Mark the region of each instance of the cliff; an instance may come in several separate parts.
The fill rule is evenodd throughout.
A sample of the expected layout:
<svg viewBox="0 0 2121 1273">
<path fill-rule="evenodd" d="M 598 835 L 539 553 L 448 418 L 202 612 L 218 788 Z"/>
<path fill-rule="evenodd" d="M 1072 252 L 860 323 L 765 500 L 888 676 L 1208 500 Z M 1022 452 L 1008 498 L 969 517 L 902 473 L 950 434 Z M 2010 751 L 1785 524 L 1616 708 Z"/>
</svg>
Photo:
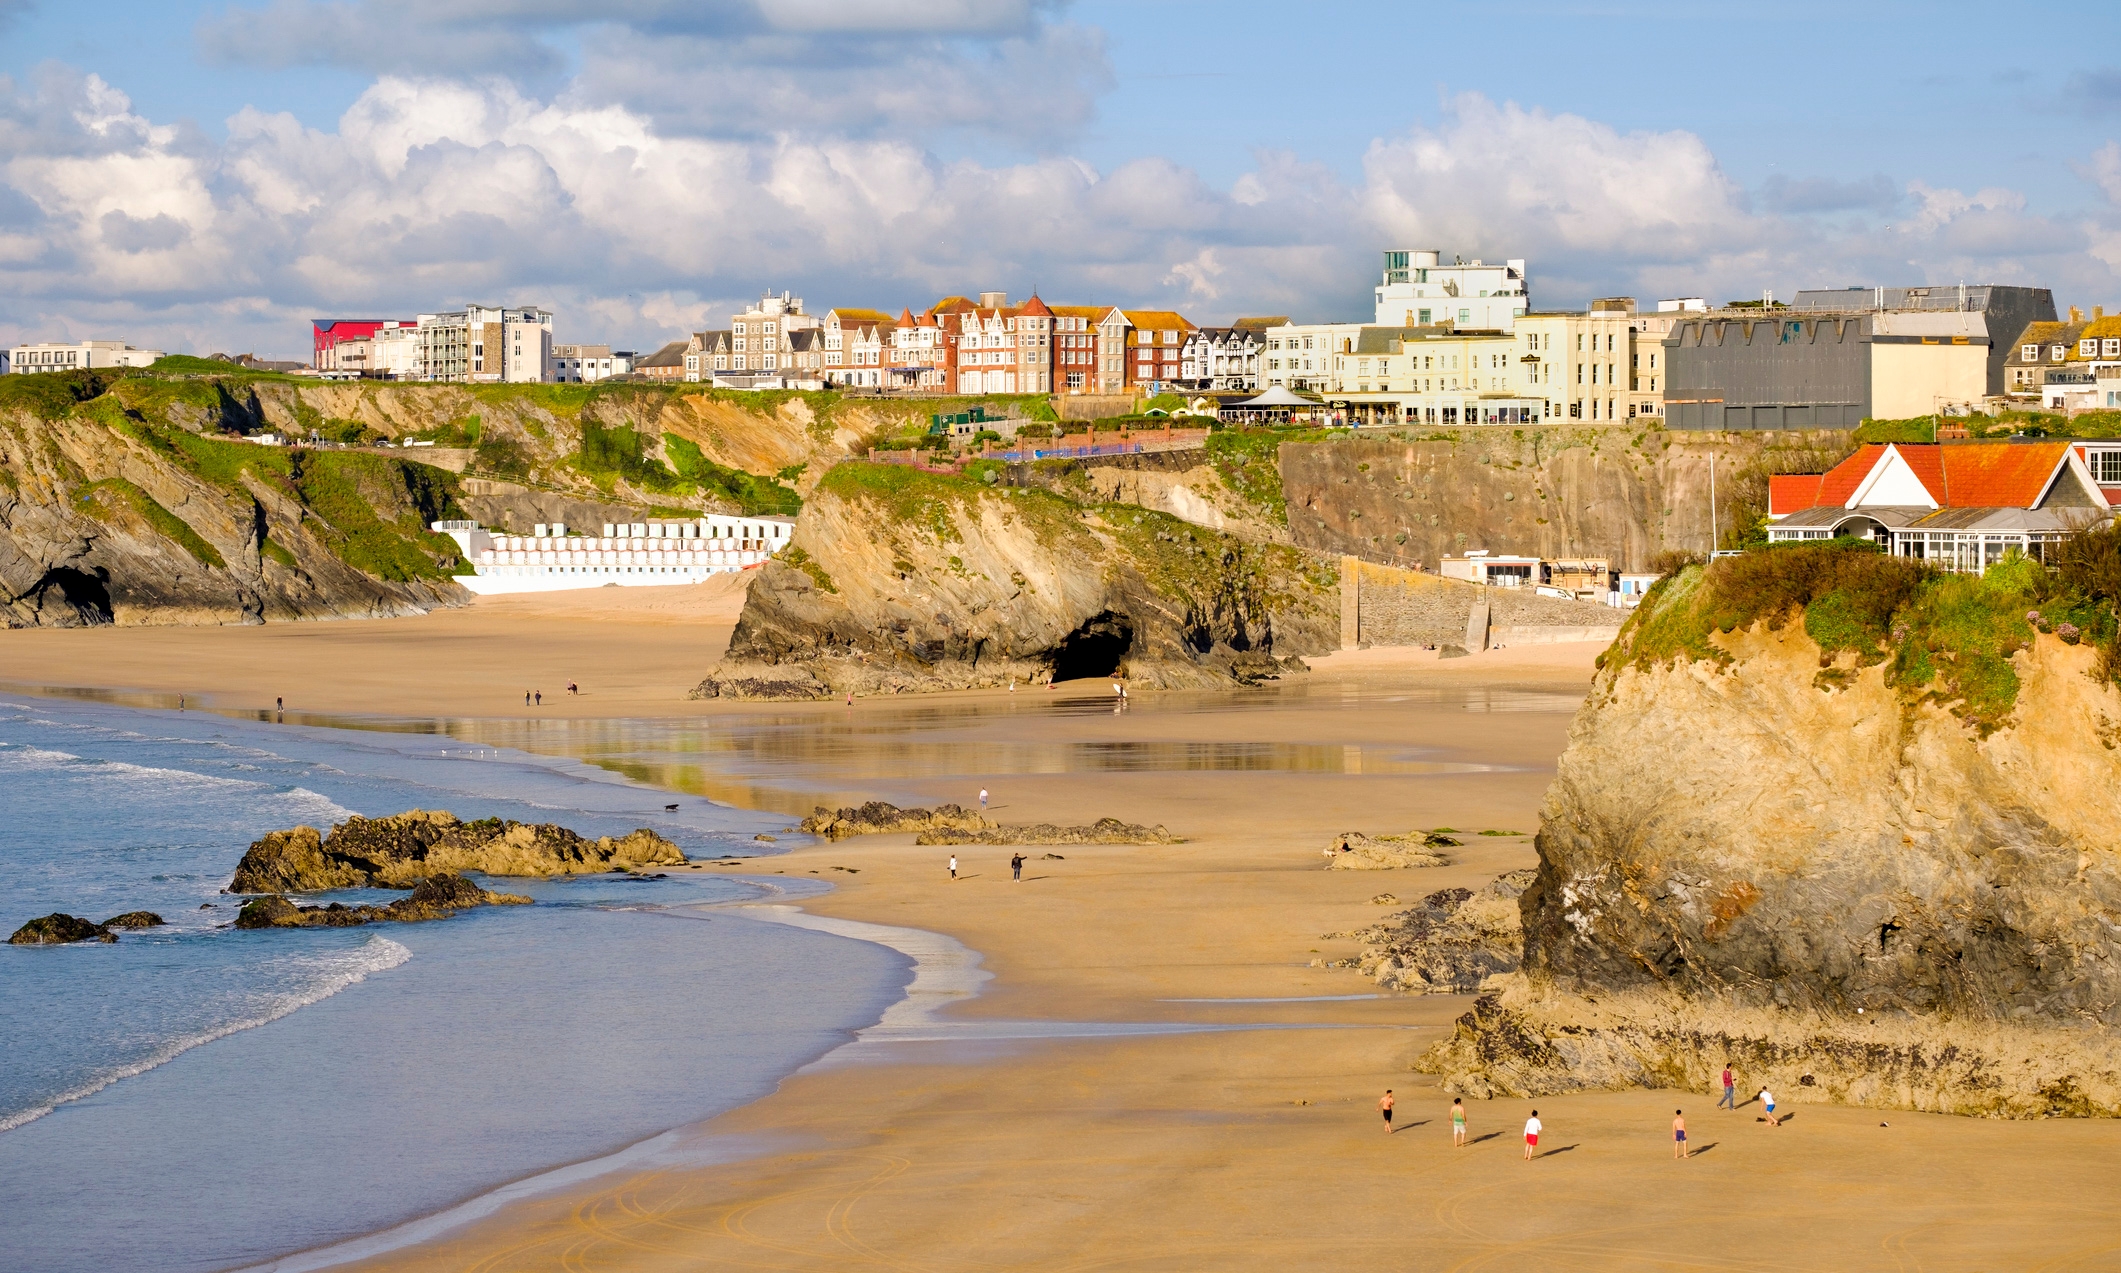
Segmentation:
<svg viewBox="0 0 2121 1273">
<path fill-rule="evenodd" d="M 1293 549 L 1204 531 L 1169 516 L 1130 506 L 1076 503 L 1051 491 L 851 462 L 827 473 L 806 504 L 787 551 L 760 569 L 724 660 L 694 693 L 699 697 L 808 697 L 972 686 L 1118 675 L 1155 687 L 1219 685 L 1283 671 L 1291 657 L 1338 647 L 1337 577 L 1331 565 Z"/>
<path fill-rule="evenodd" d="M 295 452 L 187 430 L 212 412 L 241 415 L 240 404 L 221 401 L 221 388 L 89 373 L 0 377 L 0 624 L 8 627 L 94 624 L 218 623 L 399 614 L 455 603 L 465 594 L 448 576 L 460 563 L 454 542 L 425 529 L 432 519 L 460 514 L 451 475 L 399 459 L 368 454 Z"/>
<path fill-rule="evenodd" d="M 598 873 L 646 866 L 682 864 L 687 860 L 676 846 L 644 827 L 622 837 L 589 840 L 562 826 L 493 819 L 463 822 L 448 812 L 417 810 L 382 818 L 353 817 L 325 834 L 306 826 L 269 834 L 249 846 L 224 892 L 267 894 L 372 886 L 410 888 L 431 875 L 468 871 L 501 876 L 543 876 Z"/>
<path fill-rule="evenodd" d="M 2114 536 L 2081 537 L 2094 567 L 2006 562 L 1982 577 L 1944 576 L 1860 549 L 1794 546 L 1690 568 L 1659 586 L 1605 656 L 1543 805 L 1538 874 L 1523 896 L 1524 979 L 1482 1003 L 1427 1061 L 1461 1090 L 1486 1093 L 1665 1084 L 1702 1087 L 1727 1057 L 1794 1096 L 1982 1114 L 2121 1113 L 2115 1027 L 2121 1026 L 2121 768 L 2121 696 L 2112 679 Z"/>
</svg>

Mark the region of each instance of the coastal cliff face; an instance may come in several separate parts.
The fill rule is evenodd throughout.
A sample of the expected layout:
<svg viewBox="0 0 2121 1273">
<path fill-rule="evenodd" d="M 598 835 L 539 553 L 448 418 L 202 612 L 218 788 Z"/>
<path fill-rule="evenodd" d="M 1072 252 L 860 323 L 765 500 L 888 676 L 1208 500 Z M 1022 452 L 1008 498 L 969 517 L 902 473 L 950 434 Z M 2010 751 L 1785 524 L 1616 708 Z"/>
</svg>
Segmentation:
<svg viewBox="0 0 2121 1273">
<path fill-rule="evenodd" d="M 448 575 L 460 565 L 455 543 L 426 529 L 432 519 L 459 514 L 449 474 L 393 458 L 351 453 L 296 453 L 192 431 L 184 426 L 248 409 L 208 388 L 174 394 L 159 382 L 81 373 L 0 378 L 0 626 L 232 623 L 413 613 L 459 602 L 465 595 Z"/>
<path fill-rule="evenodd" d="M 840 693 L 962 687 L 1121 674 L 1144 686 L 1214 686 L 1284 670 L 1291 656 L 1324 652 L 1338 645 L 1337 577 L 1331 565 L 1291 549 L 1207 532 L 1170 517 L 1130 506 L 1080 505 L 1044 490 L 1005 487 L 902 468 L 855 463 L 833 469 L 808 500 L 787 551 L 761 568 L 725 658 L 696 696 L 825 697 Z"/>
<path fill-rule="evenodd" d="M 1927 577 L 1911 564 L 1817 548 L 1811 562 L 1770 553 L 1694 568 L 1660 586 L 1605 657 L 1544 804 L 1537 876 L 1522 898 L 1525 979 L 1480 1006 L 1430 1061 L 1468 1092 L 1705 1082 L 1725 1058 L 1741 1058 L 1797 1095 L 1987 1114 L 2121 1113 L 2121 847 L 2121 697 L 2090 634 L 2112 618 L 2081 598 L 2042 599 L 2046 576 L 2028 563 L 1995 568 L 1986 579 Z M 1772 572 L 1813 573 L 1791 589 Z"/>
</svg>

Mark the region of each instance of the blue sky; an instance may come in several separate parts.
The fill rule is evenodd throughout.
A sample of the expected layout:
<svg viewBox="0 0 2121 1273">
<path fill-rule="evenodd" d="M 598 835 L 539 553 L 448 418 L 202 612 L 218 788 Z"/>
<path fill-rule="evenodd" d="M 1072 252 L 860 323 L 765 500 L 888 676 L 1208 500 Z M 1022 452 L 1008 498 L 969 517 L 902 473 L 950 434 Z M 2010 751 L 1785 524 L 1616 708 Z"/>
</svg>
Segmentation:
<svg viewBox="0 0 2121 1273">
<path fill-rule="evenodd" d="M 2043 283 L 2066 305 L 2121 301 L 2121 11 L 2091 6 L 2014 31 L 2009 11 L 1967 4 L 1289 4 L 1006 0 L 260 0 L 239 4 L 105 3 L 90 22 L 55 0 L 0 0 L 0 338 L 114 336 L 176 349 L 300 354 L 309 315 L 404 314 L 476 301 L 554 306 L 563 338 L 653 347 L 765 288 L 795 288 L 811 302 L 900 308 L 952 291 L 1038 288 L 1051 300 L 1171 305 L 1204 322 L 1255 312 L 1330 319 L 1361 315 L 1379 249 L 1390 244 L 1531 259 L 1534 303 L 1559 307 L 1606 294 L 1744 296 L 1816 285 L 1975 281 Z"/>
</svg>

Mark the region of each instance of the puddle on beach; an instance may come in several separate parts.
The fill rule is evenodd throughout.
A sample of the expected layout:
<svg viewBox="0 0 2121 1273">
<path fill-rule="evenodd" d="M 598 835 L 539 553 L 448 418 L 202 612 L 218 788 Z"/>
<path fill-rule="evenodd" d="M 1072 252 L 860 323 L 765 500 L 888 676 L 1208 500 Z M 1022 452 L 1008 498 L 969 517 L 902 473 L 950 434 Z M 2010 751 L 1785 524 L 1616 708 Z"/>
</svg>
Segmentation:
<svg viewBox="0 0 2121 1273">
<path fill-rule="evenodd" d="M 1140 696 L 1125 708 L 1129 728 L 1150 736 L 1134 739 L 1087 736 L 1117 709 L 1103 682 L 1082 682 L 1079 689 L 932 700 L 865 700 L 851 710 L 836 704 L 775 705 L 683 718 L 641 719 L 394 718 L 244 711 L 217 714 L 292 725 L 434 736 L 452 740 L 468 749 L 440 748 L 453 759 L 477 759 L 479 748 L 573 758 L 644 785 L 762 811 L 801 816 L 822 800 L 843 803 L 900 782 L 963 776 L 1210 772 L 1412 776 L 1511 772 L 1512 766 L 1464 759 L 1455 747 L 1384 740 L 1330 743 L 1247 738 L 1260 711 L 1339 713 L 1426 711 L 1444 719 L 1464 713 L 1573 713 L 1583 694 L 1546 685 L 1521 689 L 1295 684 L 1262 690 L 1186 692 Z M 178 706 L 173 696 L 106 691 L 41 689 L 43 694 L 167 710 Z M 1174 725 L 1199 731 L 1199 717 L 1227 717 L 1221 739 L 1158 739 Z"/>
</svg>

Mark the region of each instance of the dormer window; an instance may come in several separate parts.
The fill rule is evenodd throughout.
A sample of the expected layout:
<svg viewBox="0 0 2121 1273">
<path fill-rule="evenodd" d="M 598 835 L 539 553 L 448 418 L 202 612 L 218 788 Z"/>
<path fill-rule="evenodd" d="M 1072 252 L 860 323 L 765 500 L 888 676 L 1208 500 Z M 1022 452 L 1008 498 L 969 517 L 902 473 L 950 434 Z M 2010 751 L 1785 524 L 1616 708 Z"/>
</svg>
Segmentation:
<svg viewBox="0 0 2121 1273">
<path fill-rule="evenodd" d="M 2056 362 L 2064 362 L 2067 355 L 2067 346 L 2060 344 L 2050 346 L 2050 360 Z"/>
<path fill-rule="evenodd" d="M 2039 354 L 2039 346 L 2035 344 L 2029 344 L 2022 347 L 2021 355 L 2023 360 L 2029 362 L 2037 361 Z"/>
<path fill-rule="evenodd" d="M 2080 356 L 2089 358 L 2096 356 L 2098 340 L 2086 337 L 2078 342 L 2078 351 Z"/>
</svg>

